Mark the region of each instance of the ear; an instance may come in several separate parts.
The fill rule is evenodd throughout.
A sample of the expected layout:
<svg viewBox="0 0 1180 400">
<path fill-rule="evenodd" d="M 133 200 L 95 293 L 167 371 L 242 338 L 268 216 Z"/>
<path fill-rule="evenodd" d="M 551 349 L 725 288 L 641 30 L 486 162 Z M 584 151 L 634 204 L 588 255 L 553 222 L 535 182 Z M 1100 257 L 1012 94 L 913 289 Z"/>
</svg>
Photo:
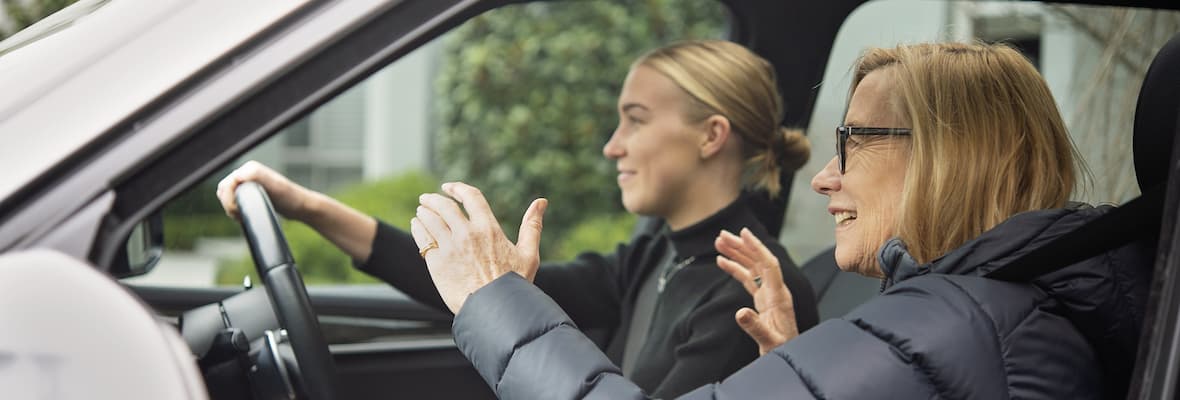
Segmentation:
<svg viewBox="0 0 1180 400">
<path fill-rule="evenodd" d="M 703 123 L 704 132 L 700 146 L 700 155 L 702 159 L 708 159 L 720 153 L 724 148 L 732 133 L 730 122 L 726 117 L 715 114 L 706 119 Z"/>
</svg>

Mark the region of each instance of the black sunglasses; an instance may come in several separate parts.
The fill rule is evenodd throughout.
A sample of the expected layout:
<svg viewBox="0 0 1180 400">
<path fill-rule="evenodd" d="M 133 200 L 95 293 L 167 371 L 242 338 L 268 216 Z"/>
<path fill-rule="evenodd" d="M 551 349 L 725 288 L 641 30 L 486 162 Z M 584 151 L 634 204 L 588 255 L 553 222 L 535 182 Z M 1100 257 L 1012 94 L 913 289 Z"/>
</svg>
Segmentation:
<svg viewBox="0 0 1180 400">
<path fill-rule="evenodd" d="M 842 176 L 845 171 L 847 152 L 845 147 L 848 137 L 852 135 L 877 136 L 907 136 L 911 134 L 911 129 L 905 128 L 885 128 L 869 127 L 847 126 L 839 126 L 836 128 L 837 138 L 837 153 L 839 161 L 839 170 Z"/>
</svg>

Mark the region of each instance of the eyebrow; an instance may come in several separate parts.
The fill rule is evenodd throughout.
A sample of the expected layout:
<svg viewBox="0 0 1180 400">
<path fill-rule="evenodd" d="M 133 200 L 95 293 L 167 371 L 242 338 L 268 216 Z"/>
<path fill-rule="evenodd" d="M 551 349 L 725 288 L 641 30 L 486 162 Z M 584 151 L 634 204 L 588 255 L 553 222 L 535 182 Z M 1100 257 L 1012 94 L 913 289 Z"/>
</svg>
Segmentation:
<svg viewBox="0 0 1180 400">
<path fill-rule="evenodd" d="M 650 111 L 647 107 L 641 104 L 635 103 L 626 103 L 622 105 L 621 109 L 624 113 L 632 109 L 637 109 L 635 108 L 641 109 L 646 111 Z"/>
</svg>

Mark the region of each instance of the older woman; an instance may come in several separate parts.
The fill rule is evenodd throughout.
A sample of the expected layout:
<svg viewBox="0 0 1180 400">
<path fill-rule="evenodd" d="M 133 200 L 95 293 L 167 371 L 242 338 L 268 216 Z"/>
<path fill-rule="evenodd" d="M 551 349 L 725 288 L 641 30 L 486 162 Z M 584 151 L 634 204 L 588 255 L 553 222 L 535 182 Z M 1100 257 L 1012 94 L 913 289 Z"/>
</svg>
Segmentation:
<svg viewBox="0 0 1180 400">
<path fill-rule="evenodd" d="M 765 355 L 724 381 L 689 393 L 690 398 L 1102 398 L 1123 395 L 1132 366 L 1144 307 L 1147 277 L 1136 274 L 1147 254 L 1133 245 L 1070 266 L 1026 283 L 1001 282 L 983 276 L 1013 259 L 1111 210 L 1066 203 L 1078 174 L 1077 157 L 1046 85 L 1033 66 L 1016 51 L 1001 45 L 963 44 L 927 44 L 868 50 L 857 65 L 845 123 L 837 129 L 838 153 L 811 182 L 817 192 L 830 198 L 828 210 L 836 219 L 836 262 L 842 269 L 884 279 L 883 294 L 839 319 L 826 322 L 800 335 L 793 325 L 791 296 L 776 279 L 779 265 L 753 234 L 723 232 L 716 240 L 718 264 L 755 296 L 755 308 L 737 311 L 738 324 L 757 340 Z M 471 219 L 461 216 L 455 203 L 437 194 L 424 197 L 423 221 L 415 233 L 420 247 L 437 240 L 440 251 L 427 255 L 427 263 L 442 295 L 458 314 L 453 328 L 458 345 L 502 398 L 643 398 L 644 394 L 573 330 L 569 320 L 526 280 L 531 267 L 495 251 L 513 245 L 495 236 L 493 220 L 476 189 L 462 184 L 446 184 L 442 189 L 467 209 Z M 543 375 L 523 373 L 544 367 Z M 540 227 L 539 214 L 531 222 Z"/>
</svg>

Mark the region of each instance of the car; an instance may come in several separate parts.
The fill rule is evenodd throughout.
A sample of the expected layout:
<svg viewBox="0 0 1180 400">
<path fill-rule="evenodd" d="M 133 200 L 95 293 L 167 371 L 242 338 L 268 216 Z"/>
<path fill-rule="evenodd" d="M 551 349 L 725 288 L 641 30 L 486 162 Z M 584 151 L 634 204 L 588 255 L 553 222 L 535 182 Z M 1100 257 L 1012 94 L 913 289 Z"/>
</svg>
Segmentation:
<svg viewBox="0 0 1180 400">
<path fill-rule="evenodd" d="M 444 37 L 496 12 L 530 9 L 516 22 L 481 26 L 488 32 L 555 18 L 566 1 L 424 0 L 276 1 L 82 0 L 0 43 L 0 161 L 0 281 L 9 295 L 0 305 L 0 326 L 24 328 L 0 335 L 0 376 L 6 373 L 6 359 L 27 359 L 37 367 L 89 355 L 95 365 L 127 363 L 110 379 L 17 380 L 31 393 L 95 385 L 137 398 L 153 391 L 136 372 L 183 376 L 160 385 L 186 388 L 216 398 L 493 398 L 492 393 L 449 338 L 451 315 L 422 305 L 383 285 L 314 284 L 311 257 L 293 257 L 315 244 L 286 242 L 300 227 L 282 223 L 260 191 L 242 190 L 244 237 L 207 242 L 249 249 L 247 270 L 217 266 L 193 284 L 159 278 L 165 271 L 186 270 L 177 261 L 176 228 L 209 223 L 210 216 L 176 209 L 190 198 L 214 199 L 209 186 L 244 158 L 273 157 L 287 174 L 309 185 L 336 191 L 343 181 L 363 180 L 369 168 L 390 174 L 397 160 L 418 160 L 406 165 L 445 170 L 450 167 L 419 153 L 367 153 L 373 149 L 431 148 L 442 140 L 427 116 L 435 99 L 405 95 L 432 90 L 426 78 L 438 73 Z M 690 14 L 694 18 L 713 18 L 721 36 L 747 46 L 773 64 L 786 107 L 783 125 L 805 127 L 816 147 L 814 162 L 783 182 L 790 195 L 760 200 L 760 214 L 798 259 L 819 290 L 822 317 L 836 317 L 875 293 L 877 282 L 839 274 L 825 257 L 831 242 L 815 235 L 815 198 L 805 186 L 831 147 L 830 129 L 841 117 L 850 66 L 860 47 L 918 40 L 967 39 L 1006 41 L 1028 53 L 1045 74 L 1087 159 L 1098 162 L 1091 201 L 1123 203 L 1139 195 L 1132 172 L 1130 133 L 1139 83 L 1159 45 L 1180 31 L 1180 4 L 1105 0 L 1031 2 L 703 0 L 716 15 Z M 1175 339 L 1180 279 L 1176 279 L 1176 177 L 1171 178 L 1160 227 L 1145 225 L 1133 233 L 1160 237 L 1151 311 L 1132 389 L 1136 398 L 1174 398 L 1180 340 Z M 587 30 L 595 38 L 569 47 L 608 48 L 621 31 L 595 31 L 588 25 L 560 26 L 561 31 Z M 112 344 L 150 342 L 163 351 L 154 357 L 131 357 Z M 576 3 L 611 4 L 611 18 L 651 11 L 627 2 L 590 0 Z M 575 82 L 590 59 L 560 59 L 567 67 L 553 73 Z M 377 127 L 351 136 L 336 135 L 360 118 Z M 473 52 L 457 55 L 495 61 L 523 55 Z M 553 154 L 532 152 L 526 157 L 575 158 L 571 150 L 559 147 Z M 640 220 L 632 231 L 660 229 L 660 221 Z M 658 42 L 678 39 L 654 30 L 640 32 Z M 591 97 L 590 93 L 546 87 L 567 97 Z M 504 85 L 524 85 L 539 77 L 521 74 Z M 593 136 L 576 149 L 598 156 Z M 487 77 L 455 74 L 460 83 Z M 164 321 L 159 340 L 151 319 Z M 579 204 L 575 211 L 597 209 L 595 204 Z M 357 157 L 377 166 L 349 163 Z M 606 59 L 625 69 L 627 60 Z"/>
</svg>

